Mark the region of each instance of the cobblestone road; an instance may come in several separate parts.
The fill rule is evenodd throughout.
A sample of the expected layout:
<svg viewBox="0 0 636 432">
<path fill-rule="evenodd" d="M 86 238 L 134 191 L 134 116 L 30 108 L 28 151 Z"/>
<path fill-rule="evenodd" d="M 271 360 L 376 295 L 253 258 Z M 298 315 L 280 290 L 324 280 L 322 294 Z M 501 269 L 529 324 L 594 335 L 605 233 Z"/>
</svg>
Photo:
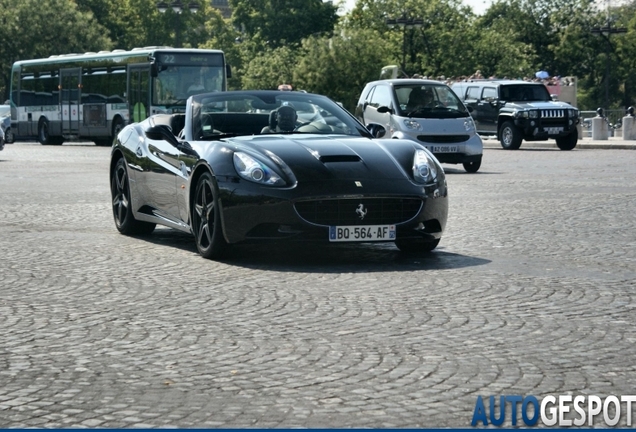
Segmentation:
<svg viewBox="0 0 636 432">
<path fill-rule="evenodd" d="M 430 255 L 404 257 L 393 245 L 367 245 L 306 248 L 240 247 L 225 263 L 200 259 L 190 236 L 161 227 L 147 240 L 118 235 L 111 218 L 107 168 L 110 149 L 78 145 L 51 147 L 17 142 L 0 153 L 0 427 L 469 427 L 477 396 L 482 395 L 636 394 L 636 281 L 636 153 L 625 150 L 560 150 L 523 148 L 514 152 L 487 148 L 481 172 L 473 176 L 446 164 L 451 199 L 449 227 L 438 249 Z"/>
</svg>

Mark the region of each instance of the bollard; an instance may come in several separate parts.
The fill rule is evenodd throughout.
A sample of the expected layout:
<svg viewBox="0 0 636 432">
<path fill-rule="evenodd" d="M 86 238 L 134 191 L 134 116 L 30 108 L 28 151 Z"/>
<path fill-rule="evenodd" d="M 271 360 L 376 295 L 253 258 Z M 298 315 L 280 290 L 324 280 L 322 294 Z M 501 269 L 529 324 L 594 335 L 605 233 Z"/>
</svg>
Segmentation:
<svg viewBox="0 0 636 432">
<path fill-rule="evenodd" d="M 608 129 L 608 125 L 603 117 L 595 117 L 591 119 L 592 127 L 592 140 L 608 140 L 609 133 Z"/>
<path fill-rule="evenodd" d="M 636 117 L 634 117 L 634 107 L 629 107 L 627 111 L 627 115 L 622 119 L 623 140 L 636 140 Z"/>
<path fill-rule="evenodd" d="M 624 116 L 622 122 L 623 136 L 623 140 L 632 140 L 636 139 L 635 128 L 635 118 L 630 116 Z"/>
</svg>

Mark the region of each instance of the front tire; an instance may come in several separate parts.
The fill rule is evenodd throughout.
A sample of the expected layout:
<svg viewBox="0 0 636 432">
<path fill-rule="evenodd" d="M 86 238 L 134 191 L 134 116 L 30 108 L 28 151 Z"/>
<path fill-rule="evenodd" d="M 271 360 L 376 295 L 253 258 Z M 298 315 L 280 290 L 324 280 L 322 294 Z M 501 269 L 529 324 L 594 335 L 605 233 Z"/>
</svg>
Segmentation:
<svg viewBox="0 0 636 432">
<path fill-rule="evenodd" d="M 499 134 L 501 146 L 507 150 L 517 150 L 521 146 L 522 140 L 522 136 L 519 130 L 512 121 L 507 121 L 503 123 Z"/>
<path fill-rule="evenodd" d="M 434 250 L 438 246 L 440 239 L 432 241 L 416 240 L 410 239 L 408 240 L 396 240 L 395 243 L 398 248 L 401 252 L 408 253 L 416 253 L 429 252 Z"/>
<path fill-rule="evenodd" d="M 482 157 L 480 156 L 476 161 L 463 163 L 463 166 L 466 172 L 471 173 L 476 173 L 479 169 L 481 165 Z"/>
<path fill-rule="evenodd" d="M 152 233 L 157 224 L 137 220 L 134 218 L 130 196 L 130 187 L 126 163 L 122 156 L 117 162 L 111 176 L 111 190 L 113 215 L 116 227 L 120 233 L 127 235 L 146 235 Z"/>
<path fill-rule="evenodd" d="M 576 147 L 578 140 L 578 133 L 575 128 L 569 135 L 562 137 L 556 138 L 556 143 L 559 149 L 567 151 L 574 149 Z"/>
<path fill-rule="evenodd" d="M 223 257 L 227 251 L 228 245 L 223 236 L 221 224 L 220 208 L 218 199 L 218 195 L 212 175 L 208 172 L 204 172 L 198 179 L 193 202 L 191 218 L 192 224 L 192 230 L 194 235 L 197 248 L 201 256 L 207 259 L 218 259 Z"/>
</svg>

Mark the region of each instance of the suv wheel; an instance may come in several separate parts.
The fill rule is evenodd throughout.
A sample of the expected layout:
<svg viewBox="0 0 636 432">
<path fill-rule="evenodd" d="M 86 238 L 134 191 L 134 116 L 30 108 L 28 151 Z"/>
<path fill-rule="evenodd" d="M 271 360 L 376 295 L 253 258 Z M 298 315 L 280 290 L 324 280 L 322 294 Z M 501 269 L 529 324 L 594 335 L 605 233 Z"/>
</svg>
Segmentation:
<svg viewBox="0 0 636 432">
<path fill-rule="evenodd" d="M 512 121 L 507 121 L 503 123 L 499 134 L 501 146 L 507 150 L 517 150 L 521 145 L 522 141 L 522 137 L 520 131 L 515 126 Z"/>
<path fill-rule="evenodd" d="M 559 149 L 564 150 L 571 150 L 575 148 L 577 144 L 578 138 L 578 133 L 575 128 L 569 135 L 562 137 L 556 138 L 556 143 Z"/>
</svg>

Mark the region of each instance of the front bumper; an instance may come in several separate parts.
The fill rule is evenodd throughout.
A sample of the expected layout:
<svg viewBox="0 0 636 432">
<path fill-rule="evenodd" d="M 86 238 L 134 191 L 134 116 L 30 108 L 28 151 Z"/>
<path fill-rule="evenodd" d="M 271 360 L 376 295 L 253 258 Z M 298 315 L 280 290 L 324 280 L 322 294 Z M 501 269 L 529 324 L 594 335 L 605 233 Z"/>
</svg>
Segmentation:
<svg viewBox="0 0 636 432">
<path fill-rule="evenodd" d="M 524 138 L 529 141 L 536 140 L 542 140 L 553 139 L 566 136 L 576 131 L 579 122 L 578 118 L 563 117 L 558 119 L 548 119 L 538 118 L 534 119 L 524 118 L 518 118 L 514 120 L 515 125 L 522 130 Z"/>
<path fill-rule="evenodd" d="M 398 239 L 411 238 L 422 238 L 430 240 L 440 239 L 446 224 L 448 209 L 448 199 L 444 177 L 439 183 L 426 187 L 416 185 L 407 181 L 365 180 L 362 188 L 356 186 L 354 181 L 313 182 L 289 189 L 269 188 L 243 181 L 238 185 L 234 182 L 219 181 L 220 203 L 223 229 L 226 240 L 230 243 L 269 241 L 306 241 L 329 242 L 329 226 L 339 224 L 350 226 L 354 224 L 359 226 L 385 224 L 396 225 L 396 234 Z M 397 201 L 402 199 L 421 202 L 420 208 L 405 220 L 394 220 L 389 216 L 373 219 L 373 213 L 377 208 L 377 204 L 381 199 Z M 328 202 L 339 202 L 347 217 L 337 214 L 333 219 L 325 218 L 313 222 L 300 216 L 296 206 L 297 203 L 312 203 L 317 208 Z M 361 203 L 371 214 L 364 219 L 355 219 L 355 210 Z M 388 211 L 391 215 L 400 213 Z"/>
</svg>

